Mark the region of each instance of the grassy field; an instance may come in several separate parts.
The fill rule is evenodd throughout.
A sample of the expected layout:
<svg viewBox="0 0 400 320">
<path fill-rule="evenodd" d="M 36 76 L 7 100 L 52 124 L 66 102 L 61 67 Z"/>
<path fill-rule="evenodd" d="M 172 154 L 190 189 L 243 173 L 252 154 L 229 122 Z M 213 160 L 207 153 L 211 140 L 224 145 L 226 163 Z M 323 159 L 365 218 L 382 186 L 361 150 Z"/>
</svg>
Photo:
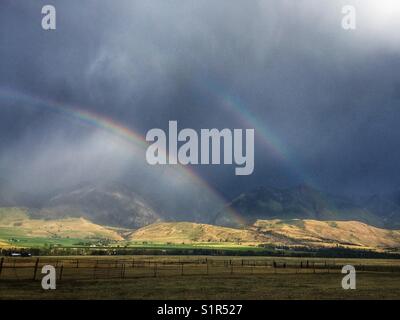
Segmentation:
<svg viewBox="0 0 400 320">
<path fill-rule="evenodd" d="M 62 238 L 40 237 L 36 237 L 26 236 L 23 231 L 5 227 L 0 227 L 0 239 L 5 243 L 4 247 L 17 247 L 36 248 L 48 246 L 52 245 L 61 246 L 72 246 L 82 241 L 82 239 L 76 238 Z"/>
<path fill-rule="evenodd" d="M 359 259 L 320 259 L 232 257 L 165 256 L 121 256 L 117 257 L 40 257 L 38 274 L 35 281 L 32 278 L 32 267 L 37 258 L 5 259 L 3 271 L 0 277 L 0 299 L 214 299 L 400 299 L 400 260 Z M 64 266 L 62 279 L 57 281 L 57 289 L 53 291 L 45 291 L 40 288 L 40 267 L 45 264 L 51 264 L 57 267 L 57 277 Z M 353 264 L 357 271 L 357 290 L 344 290 L 340 287 L 343 275 L 339 272 L 344 264 Z M 14 269 L 13 266 L 21 266 L 21 269 Z"/>
<path fill-rule="evenodd" d="M 5 248 L 47 248 L 51 247 L 68 248 L 85 248 L 89 250 L 100 249 L 102 248 L 110 250 L 119 248 L 144 249 L 155 249 L 160 250 L 177 249 L 181 250 L 186 249 L 217 249 L 241 251 L 262 251 L 263 249 L 259 247 L 234 243 L 210 243 L 206 242 L 192 243 L 185 243 L 181 244 L 175 243 L 163 243 L 143 241 L 120 241 L 116 242 L 108 240 L 106 245 L 102 244 L 106 241 L 99 239 L 90 238 L 86 239 L 78 238 L 61 238 L 53 237 L 49 238 L 43 237 L 35 237 L 25 236 L 22 232 L 20 233 L 11 229 L 0 227 L 0 247 Z"/>
<path fill-rule="evenodd" d="M 400 280 L 399 275 L 362 273 L 358 277 L 358 288 L 354 290 L 344 290 L 340 287 L 341 275 L 337 274 L 287 274 L 249 275 L 245 277 L 237 275 L 229 276 L 192 276 L 160 278 L 150 278 L 131 279 L 63 281 L 57 283 L 57 289 L 53 291 L 45 291 L 40 288 L 40 283 L 31 281 L 8 282 L 0 281 L 0 299 L 218 299 L 367 299 L 400 299 Z"/>
</svg>

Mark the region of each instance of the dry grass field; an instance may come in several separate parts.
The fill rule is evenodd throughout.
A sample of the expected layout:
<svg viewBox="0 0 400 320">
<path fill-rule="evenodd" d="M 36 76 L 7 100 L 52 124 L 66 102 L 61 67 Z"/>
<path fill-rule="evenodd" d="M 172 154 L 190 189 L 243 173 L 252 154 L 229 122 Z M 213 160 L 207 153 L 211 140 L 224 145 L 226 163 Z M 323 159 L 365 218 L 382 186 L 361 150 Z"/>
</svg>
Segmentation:
<svg viewBox="0 0 400 320">
<path fill-rule="evenodd" d="M 400 260 L 346 259 L 268 258 L 236 257 L 158 256 L 120 256 L 118 257 L 51 257 L 33 258 L 6 258 L 3 262 L 2 272 L 0 276 L 0 299 L 400 299 Z M 57 269 L 57 290 L 44 291 L 41 287 L 41 266 L 52 263 Z M 357 272 L 357 290 L 343 290 L 341 286 L 341 267 L 346 264 L 355 265 Z M 36 261 L 37 267 L 35 276 Z"/>
<path fill-rule="evenodd" d="M 302 219 L 278 220 L 258 220 L 254 224 L 241 228 L 229 228 L 215 225 L 187 222 L 157 222 L 135 230 L 111 227 L 96 224 L 84 218 L 73 218 L 53 219 L 35 218 L 30 216 L 27 208 L 0 208 L 0 249 L 11 246 L 20 247 L 30 247 L 34 248 L 53 245 L 69 247 L 84 243 L 96 244 L 100 241 L 112 243 L 116 246 L 133 246 L 139 244 L 147 243 L 167 245 L 220 246 L 251 247 L 256 248 L 261 245 L 318 248 L 333 248 L 339 247 L 360 250 L 370 250 L 382 252 L 396 251 L 400 244 L 400 231 L 377 228 L 358 221 L 322 221 Z"/>
<path fill-rule="evenodd" d="M 114 240 L 124 240 L 117 231 L 112 228 L 101 226 L 93 223 L 83 218 L 68 218 L 51 220 L 41 219 L 33 219 L 29 217 L 26 209 L 20 208 L 0 208 L 0 236 L 7 238 L 13 237 L 17 238 L 21 235 L 28 238 L 77 238 L 81 239 L 90 238 L 104 238 Z"/>
<path fill-rule="evenodd" d="M 258 220 L 253 227 L 259 231 L 270 233 L 286 237 L 296 242 L 305 243 L 309 245 L 319 245 L 332 246 L 332 244 L 341 244 L 356 247 L 385 248 L 394 248 L 398 247 L 400 239 L 400 231 L 396 230 L 391 230 L 379 228 L 357 221 L 326 221 L 310 220 L 306 219 L 300 220 L 295 219 L 291 220 Z"/>
</svg>

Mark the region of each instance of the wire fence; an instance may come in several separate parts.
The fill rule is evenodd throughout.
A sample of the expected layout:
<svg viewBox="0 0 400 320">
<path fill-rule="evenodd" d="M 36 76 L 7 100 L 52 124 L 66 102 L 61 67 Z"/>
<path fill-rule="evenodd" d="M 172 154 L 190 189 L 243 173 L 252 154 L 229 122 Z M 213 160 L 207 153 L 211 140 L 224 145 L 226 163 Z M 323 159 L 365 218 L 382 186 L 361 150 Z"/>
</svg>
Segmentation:
<svg viewBox="0 0 400 320">
<path fill-rule="evenodd" d="M 0 280 L 38 280 L 42 277 L 41 272 L 42 266 L 49 265 L 55 267 L 58 280 L 111 279 L 121 279 L 151 277 L 184 276 L 195 275 L 252 275 L 273 273 L 278 274 L 301 273 L 340 273 L 343 265 L 328 261 L 316 261 L 302 260 L 290 261 L 246 259 L 213 259 L 207 258 L 185 259 L 154 259 L 132 258 L 126 259 L 110 258 L 106 259 L 86 258 L 62 258 L 58 259 L 42 258 L 22 258 L 0 257 Z M 355 266 L 358 272 L 381 272 L 400 273 L 400 265 L 378 265 L 360 264 Z"/>
</svg>

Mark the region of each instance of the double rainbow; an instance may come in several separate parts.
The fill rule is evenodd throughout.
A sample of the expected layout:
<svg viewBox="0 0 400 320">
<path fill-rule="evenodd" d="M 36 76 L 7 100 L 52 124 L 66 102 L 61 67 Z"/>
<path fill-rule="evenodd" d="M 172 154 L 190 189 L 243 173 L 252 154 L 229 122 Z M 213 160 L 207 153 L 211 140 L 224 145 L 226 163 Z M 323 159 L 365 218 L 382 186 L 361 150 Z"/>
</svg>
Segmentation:
<svg viewBox="0 0 400 320">
<path fill-rule="evenodd" d="M 17 102 L 26 106 L 30 106 L 38 108 L 45 108 L 71 119 L 77 120 L 81 123 L 103 130 L 119 138 L 128 143 L 128 145 L 138 147 L 145 150 L 149 144 L 142 135 L 130 128 L 126 127 L 112 119 L 77 106 L 63 103 L 50 99 L 32 95 L 9 89 L 4 87 L 0 89 L 0 97 L 7 101 L 11 101 L 13 105 Z M 227 202 L 222 195 L 204 180 L 193 170 L 189 166 L 177 165 L 176 168 L 182 176 L 190 182 L 200 187 L 211 195 L 219 202 L 222 210 L 226 206 Z M 244 223 L 244 221 L 237 212 L 230 208 L 227 213 L 240 223 Z M 1 104 L 4 106 L 4 102 Z"/>
</svg>

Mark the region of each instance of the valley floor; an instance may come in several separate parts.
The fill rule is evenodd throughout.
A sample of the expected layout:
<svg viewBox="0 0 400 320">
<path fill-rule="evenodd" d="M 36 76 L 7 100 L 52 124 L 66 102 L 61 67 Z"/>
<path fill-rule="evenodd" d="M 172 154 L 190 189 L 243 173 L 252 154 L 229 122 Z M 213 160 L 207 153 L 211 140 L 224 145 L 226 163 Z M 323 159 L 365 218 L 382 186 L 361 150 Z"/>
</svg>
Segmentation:
<svg viewBox="0 0 400 320">
<path fill-rule="evenodd" d="M 37 258 L 21 259 L 6 258 L 0 278 L 0 299 L 212 299 L 376 299 L 400 299 L 400 260 L 332 259 L 269 258 L 221 257 L 199 257 L 195 256 L 175 257 L 136 256 L 133 257 L 44 257 L 40 259 L 36 280 L 32 279 L 31 263 L 36 264 Z M 57 281 L 57 289 L 45 291 L 41 287 L 40 265 L 52 263 L 57 266 L 58 278 L 60 274 L 60 266 L 64 266 L 62 279 Z M 357 288 L 353 290 L 344 290 L 341 286 L 343 275 L 340 269 L 343 264 L 353 264 L 357 270 Z"/>
<path fill-rule="evenodd" d="M 41 290 L 39 282 L 27 281 L 0 281 L 0 299 L 208 299 L 212 300 L 235 299 L 351 299 L 400 299 L 400 274 L 368 273 L 363 273 L 358 275 L 356 290 L 343 290 L 340 285 L 342 276 L 338 274 L 284 274 L 250 275 L 245 277 L 237 275 L 220 277 L 221 276 L 194 276 L 159 278 L 149 278 L 118 280 L 92 280 L 62 281 L 57 284 L 57 289 L 52 291 Z"/>
</svg>

